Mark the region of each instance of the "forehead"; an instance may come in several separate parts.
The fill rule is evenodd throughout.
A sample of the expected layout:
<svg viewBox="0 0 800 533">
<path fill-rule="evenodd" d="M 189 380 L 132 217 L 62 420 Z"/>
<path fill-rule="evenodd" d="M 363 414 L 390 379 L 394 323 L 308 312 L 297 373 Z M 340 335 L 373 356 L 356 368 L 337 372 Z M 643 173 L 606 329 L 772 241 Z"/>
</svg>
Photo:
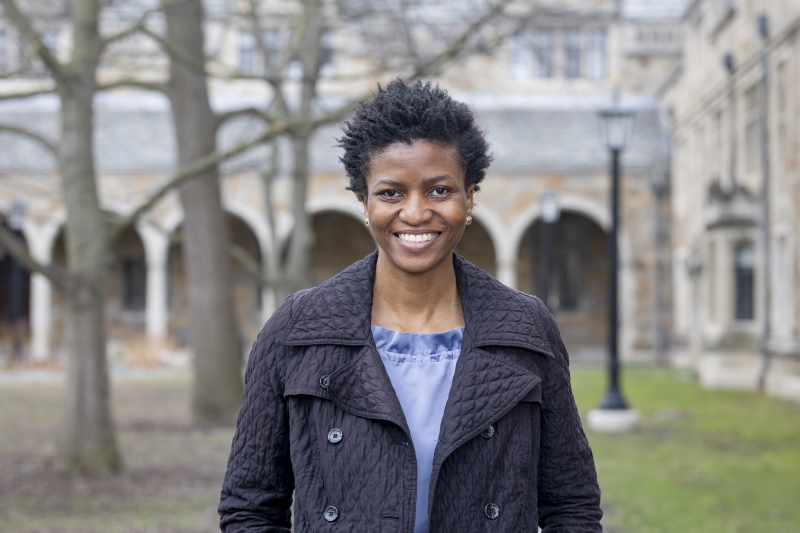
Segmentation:
<svg viewBox="0 0 800 533">
<path fill-rule="evenodd" d="M 389 178 L 394 180 L 402 178 L 409 179 L 423 179 L 438 176 L 446 176 L 456 179 L 464 180 L 464 172 L 462 168 L 457 150 L 451 145 L 445 143 L 422 140 L 416 140 L 410 144 L 402 142 L 393 143 L 372 157 L 367 175 L 367 182 Z"/>
</svg>

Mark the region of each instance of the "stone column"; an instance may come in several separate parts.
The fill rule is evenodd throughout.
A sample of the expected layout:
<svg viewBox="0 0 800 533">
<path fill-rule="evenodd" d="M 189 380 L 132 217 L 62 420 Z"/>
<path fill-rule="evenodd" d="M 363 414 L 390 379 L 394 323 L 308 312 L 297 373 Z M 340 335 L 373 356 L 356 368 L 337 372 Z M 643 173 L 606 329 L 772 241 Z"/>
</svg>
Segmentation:
<svg viewBox="0 0 800 533">
<path fill-rule="evenodd" d="M 52 314 L 52 283 L 47 277 L 38 273 L 31 274 L 30 299 L 31 355 L 33 361 L 42 361 L 48 359 L 51 355 L 51 336 Z M 50 264 L 52 260 L 52 250 L 55 239 L 59 231 L 59 226 L 54 224 L 44 227 L 28 227 L 24 228 L 29 250 L 33 258 L 41 264 Z"/>
<path fill-rule="evenodd" d="M 141 223 L 137 225 L 137 230 L 142 239 L 145 250 L 145 258 L 147 271 L 146 278 L 146 302 L 145 317 L 147 337 L 152 340 L 160 340 L 165 338 L 167 333 L 168 306 L 167 295 L 168 272 L 167 261 L 169 246 L 169 239 L 167 233 L 147 223 Z"/>
<path fill-rule="evenodd" d="M 30 309 L 31 345 L 31 358 L 36 361 L 40 361 L 48 359 L 50 355 L 50 334 L 52 319 L 52 283 L 43 275 L 35 272 L 31 277 Z"/>
<path fill-rule="evenodd" d="M 497 260 L 497 270 L 498 280 L 509 287 L 516 289 L 517 281 L 516 262 L 512 262 Z"/>
<path fill-rule="evenodd" d="M 517 289 L 517 250 L 512 239 L 504 239 L 494 242 L 496 257 L 497 279 L 502 283 L 513 289 Z"/>
</svg>

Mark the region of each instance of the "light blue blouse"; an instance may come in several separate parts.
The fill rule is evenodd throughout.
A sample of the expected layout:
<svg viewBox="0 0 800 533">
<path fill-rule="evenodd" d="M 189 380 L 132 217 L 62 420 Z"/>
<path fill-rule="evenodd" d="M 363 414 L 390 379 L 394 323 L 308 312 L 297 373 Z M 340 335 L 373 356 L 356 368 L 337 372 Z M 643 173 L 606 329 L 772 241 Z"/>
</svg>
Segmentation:
<svg viewBox="0 0 800 533">
<path fill-rule="evenodd" d="M 428 533 L 427 507 L 434 452 L 438 441 L 441 423 L 453 379 L 457 360 L 460 354 L 464 329 L 458 328 L 445 332 L 425 334 L 398 332 L 372 325 L 371 329 L 377 348 L 399 400 L 409 428 L 417 460 L 417 487 L 415 533 Z"/>
</svg>

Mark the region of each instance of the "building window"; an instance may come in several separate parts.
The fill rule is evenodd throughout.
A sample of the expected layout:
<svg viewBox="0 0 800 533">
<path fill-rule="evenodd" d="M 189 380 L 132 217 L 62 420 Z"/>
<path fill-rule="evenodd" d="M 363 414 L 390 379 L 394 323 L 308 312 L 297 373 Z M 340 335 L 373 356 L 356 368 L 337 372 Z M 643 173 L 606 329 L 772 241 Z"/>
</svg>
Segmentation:
<svg viewBox="0 0 800 533">
<path fill-rule="evenodd" d="M 567 78 L 578 78 L 581 74 L 581 45 L 580 38 L 581 34 L 579 29 L 567 29 L 564 34 L 564 73 Z"/>
<path fill-rule="evenodd" d="M 43 43 L 49 50 L 53 55 L 58 56 L 58 31 L 53 29 L 49 29 L 51 30 L 46 30 L 41 34 L 41 38 Z"/>
<path fill-rule="evenodd" d="M 145 307 L 146 289 L 146 271 L 144 259 L 139 258 L 134 259 L 124 259 L 123 264 L 123 308 L 127 310 L 143 310 Z"/>
<path fill-rule="evenodd" d="M 531 78 L 532 74 L 531 68 L 532 62 L 532 51 L 530 47 L 529 36 L 525 34 L 519 34 L 512 37 L 509 43 L 509 61 L 512 78 L 516 81 L 525 81 Z"/>
<path fill-rule="evenodd" d="M 255 64 L 256 38 L 251 33 L 242 31 L 239 36 L 239 69 L 244 74 L 254 74 Z"/>
<path fill-rule="evenodd" d="M 709 273 L 708 277 L 709 287 L 709 294 L 708 303 L 709 319 L 711 323 L 717 323 L 717 275 L 716 271 L 717 267 L 717 251 L 715 242 L 711 242 L 709 249 Z"/>
<path fill-rule="evenodd" d="M 322 77 L 332 77 L 334 73 L 333 62 L 333 56 L 334 52 L 333 43 L 333 34 L 330 32 L 324 32 L 320 39 L 320 68 L 319 72 Z"/>
<path fill-rule="evenodd" d="M 759 120 L 759 85 L 754 85 L 745 92 L 745 146 L 746 169 L 749 174 L 758 170 L 761 151 L 760 141 Z"/>
<path fill-rule="evenodd" d="M 273 68 L 278 67 L 280 62 L 282 44 L 280 38 L 280 30 L 276 28 L 267 28 L 262 31 L 261 38 L 264 46 L 268 54 L 268 58 L 265 59 L 265 64 Z"/>
<path fill-rule="evenodd" d="M 549 30 L 539 30 L 533 33 L 533 48 L 536 65 L 536 75 L 541 78 L 549 78 L 553 76 L 553 42 L 554 44 L 553 32 Z"/>
<path fill-rule="evenodd" d="M 754 320 L 754 290 L 755 254 L 753 245 L 750 243 L 745 243 L 737 246 L 735 250 L 735 277 L 735 318 L 738 320 Z"/>
<path fill-rule="evenodd" d="M 605 30 L 592 30 L 590 35 L 588 65 L 588 76 L 592 79 L 603 79 L 606 75 L 606 34 Z"/>
</svg>

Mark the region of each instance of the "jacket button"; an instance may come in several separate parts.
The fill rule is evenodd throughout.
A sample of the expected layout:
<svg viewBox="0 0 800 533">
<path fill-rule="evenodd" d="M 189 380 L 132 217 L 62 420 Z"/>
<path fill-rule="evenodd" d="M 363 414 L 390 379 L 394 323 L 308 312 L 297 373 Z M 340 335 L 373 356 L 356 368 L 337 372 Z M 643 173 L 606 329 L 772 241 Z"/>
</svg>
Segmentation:
<svg viewBox="0 0 800 533">
<path fill-rule="evenodd" d="M 343 437 L 343 433 L 341 429 L 335 428 L 330 430 L 327 437 L 330 443 L 336 444 L 340 442 Z"/>
<path fill-rule="evenodd" d="M 495 433 L 495 429 L 494 429 L 493 425 L 490 425 L 481 432 L 480 435 L 485 439 L 489 439 L 493 437 Z"/>
<path fill-rule="evenodd" d="M 488 503 L 484 508 L 484 512 L 487 518 L 491 520 L 497 519 L 499 515 L 499 506 L 494 503 Z"/>
<path fill-rule="evenodd" d="M 337 520 L 339 515 L 339 512 L 337 508 L 333 506 L 330 506 L 325 509 L 324 513 L 324 517 L 327 522 L 333 522 Z"/>
<path fill-rule="evenodd" d="M 322 389 L 328 389 L 329 377 L 328 375 L 322 375 L 319 380 L 319 384 Z"/>
</svg>

